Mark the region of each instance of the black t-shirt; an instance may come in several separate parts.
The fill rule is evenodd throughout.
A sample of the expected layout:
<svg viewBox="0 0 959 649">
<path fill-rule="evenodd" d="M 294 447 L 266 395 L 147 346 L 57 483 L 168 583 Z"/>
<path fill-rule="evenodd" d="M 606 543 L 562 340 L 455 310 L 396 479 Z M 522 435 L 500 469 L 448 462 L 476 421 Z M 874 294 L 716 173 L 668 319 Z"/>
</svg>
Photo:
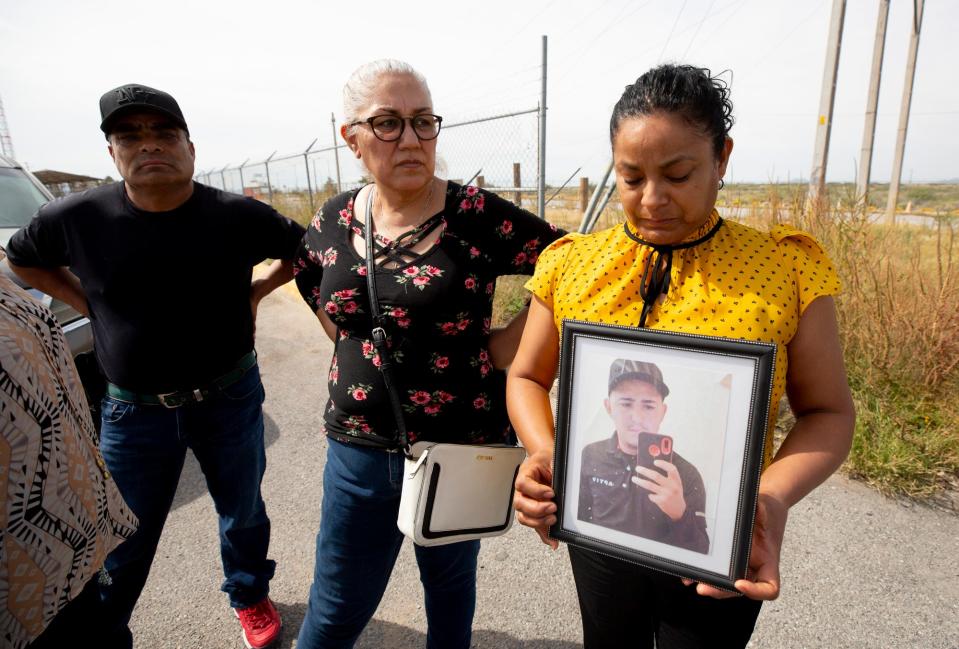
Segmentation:
<svg viewBox="0 0 959 649">
<path fill-rule="evenodd" d="M 710 543 L 705 520 L 705 489 L 703 480 L 697 468 L 677 453 L 673 453 L 672 463 L 676 466 L 683 488 L 686 510 L 682 518 L 673 522 L 656 504 L 649 500 L 650 492 L 630 482 L 635 474 L 635 457 L 624 453 L 618 448 L 616 432 L 610 438 L 587 445 L 582 453 L 578 519 L 701 553 L 708 553 Z"/>
<path fill-rule="evenodd" d="M 228 370 L 253 347 L 253 324 L 249 300 L 252 267 L 267 258 L 291 259 L 305 230 L 264 203 L 196 183 L 192 196 L 182 206 L 167 212 L 149 212 L 138 209 L 129 201 L 122 182 L 104 186 L 48 203 L 40 209 L 37 216 L 11 239 L 6 253 L 13 264 L 32 267 L 68 267 L 79 278 L 88 300 L 98 360 L 108 379 L 121 387 L 139 392 L 156 393 L 195 388 Z"/>
</svg>

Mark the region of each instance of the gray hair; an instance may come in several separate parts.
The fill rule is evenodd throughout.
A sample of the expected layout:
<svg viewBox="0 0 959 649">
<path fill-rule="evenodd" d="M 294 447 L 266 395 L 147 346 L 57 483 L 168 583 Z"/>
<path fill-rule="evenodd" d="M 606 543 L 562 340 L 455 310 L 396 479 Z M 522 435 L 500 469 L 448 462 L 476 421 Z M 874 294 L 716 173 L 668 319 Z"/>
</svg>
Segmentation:
<svg viewBox="0 0 959 649">
<path fill-rule="evenodd" d="M 343 88 L 343 99 L 344 117 L 347 124 L 358 120 L 361 113 L 369 106 L 374 87 L 381 76 L 388 75 L 406 75 L 415 78 L 431 101 L 431 94 L 425 78 L 408 63 L 393 59 L 380 59 L 362 65 L 354 71 Z M 348 127 L 349 132 L 355 127 Z"/>
</svg>

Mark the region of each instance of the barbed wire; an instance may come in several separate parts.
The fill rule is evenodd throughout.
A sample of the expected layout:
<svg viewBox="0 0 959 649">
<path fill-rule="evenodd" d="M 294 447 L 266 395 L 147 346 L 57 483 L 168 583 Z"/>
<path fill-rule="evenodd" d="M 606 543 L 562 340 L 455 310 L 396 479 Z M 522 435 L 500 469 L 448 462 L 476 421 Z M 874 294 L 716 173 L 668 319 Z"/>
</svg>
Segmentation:
<svg viewBox="0 0 959 649">
<path fill-rule="evenodd" d="M 437 143 L 437 175 L 460 182 L 476 179 L 477 183 L 506 192 L 509 198 L 535 211 L 538 186 L 538 108 L 532 107 L 521 111 L 501 112 L 445 124 Z M 300 213 L 314 209 L 324 197 L 358 186 L 366 182 L 367 173 L 344 144 L 332 144 L 325 147 L 310 148 L 302 152 L 260 157 L 254 161 L 199 171 L 195 176 L 198 181 L 230 192 L 247 195 L 282 207 L 286 213 Z"/>
</svg>

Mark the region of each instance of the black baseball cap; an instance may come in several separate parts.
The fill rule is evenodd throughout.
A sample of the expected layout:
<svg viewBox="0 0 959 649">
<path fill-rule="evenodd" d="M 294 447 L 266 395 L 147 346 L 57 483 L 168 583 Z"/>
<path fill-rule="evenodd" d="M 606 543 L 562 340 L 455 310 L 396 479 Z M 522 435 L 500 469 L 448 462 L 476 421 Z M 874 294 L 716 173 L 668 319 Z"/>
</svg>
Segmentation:
<svg viewBox="0 0 959 649">
<path fill-rule="evenodd" d="M 653 363 L 621 358 L 614 361 L 610 367 L 608 391 L 612 392 L 616 386 L 627 380 L 638 380 L 648 383 L 658 390 L 662 398 L 668 396 L 669 390 L 664 382 L 662 373 L 659 367 Z"/>
<path fill-rule="evenodd" d="M 175 99 L 168 93 L 140 84 L 126 84 L 113 89 L 103 94 L 100 100 L 100 110 L 102 121 L 100 127 L 105 134 L 109 135 L 115 121 L 123 114 L 132 110 L 151 110 L 165 115 L 189 134 L 188 128 L 179 106 Z"/>
</svg>

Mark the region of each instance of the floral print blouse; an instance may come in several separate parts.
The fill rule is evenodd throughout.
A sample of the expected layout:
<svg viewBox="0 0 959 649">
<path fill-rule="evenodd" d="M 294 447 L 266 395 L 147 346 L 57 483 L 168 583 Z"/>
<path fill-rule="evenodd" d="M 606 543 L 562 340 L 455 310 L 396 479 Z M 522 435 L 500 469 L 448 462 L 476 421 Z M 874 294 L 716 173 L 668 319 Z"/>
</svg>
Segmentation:
<svg viewBox="0 0 959 649">
<path fill-rule="evenodd" d="M 436 244 L 397 267 L 385 268 L 377 258 L 376 281 L 380 311 L 386 316 L 388 337 L 410 442 L 424 440 L 463 443 L 502 443 L 511 435 L 505 405 L 505 374 L 493 368 L 488 347 L 495 280 L 499 275 L 531 275 L 540 251 L 562 234 L 555 227 L 498 196 L 478 188 L 449 182 L 441 218 L 444 227 Z M 382 362 L 371 341 L 372 322 L 366 284 L 366 262 L 351 243 L 353 233 L 362 236 L 363 224 L 354 221 L 353 204 L 359 190 L 337 195 L 320 208 L 309 227 L 294 261 L 296 283 L 302 296 L 314 311 L 322 309 L 338 327 L 328 379 L 329 398 L 324 409 L 324 433 L 340 441 L 387 448 L 396 447 L 397 429 L 388 394 L 378 367 Z"/>
</svg>

